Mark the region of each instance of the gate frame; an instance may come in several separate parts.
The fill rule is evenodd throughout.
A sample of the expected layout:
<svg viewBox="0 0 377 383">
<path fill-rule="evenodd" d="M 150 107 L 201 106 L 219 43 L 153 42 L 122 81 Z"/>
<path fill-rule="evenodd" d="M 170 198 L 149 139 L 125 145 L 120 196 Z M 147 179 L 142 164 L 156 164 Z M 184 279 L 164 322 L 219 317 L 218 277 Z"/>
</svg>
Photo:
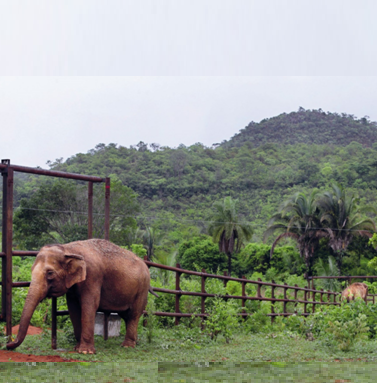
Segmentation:
<svg viewBox="0 0 377 383">
<path fill-rule="evenodd" d="M 39 251 L 19 251 L 13 250 L 13 198 L 14 172 L 18 172 L 84 181 L 88 182 L 88 239 L 92 239 L 93 223 L 93 183 L 98 183 L 105 182 L 105 239 L 109 241 L 110 211 L 110 177 L 104 178 L 71 173 L 33 168 L 15 165 L 11 164 L 9 159 L 1 159 L 0 170 L 3 180 L 3 195 L 2 218 L 2 252 L 0 252 L 0 257 L 2 261 L 2 278 L 1 283 L 2 289 L 0 321 L 6 321 L 6 336 L 11 337 L 12 333 L 12 288 L 17 287 L 26 287 L 30 285 L 30 282 L 13 282 L 12 267 L 12 256 L 36 256 Z M 52 348 L 56 350 L 56 318 L 59 314 L 57 311 L 57 298 L 52 298 Z"/>
</svg>

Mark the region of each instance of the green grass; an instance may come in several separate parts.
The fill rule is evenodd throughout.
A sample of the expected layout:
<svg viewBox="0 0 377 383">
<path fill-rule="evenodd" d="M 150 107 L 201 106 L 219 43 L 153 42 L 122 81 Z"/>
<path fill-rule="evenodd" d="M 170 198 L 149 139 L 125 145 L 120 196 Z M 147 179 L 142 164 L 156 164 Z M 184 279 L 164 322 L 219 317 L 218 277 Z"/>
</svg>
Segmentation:
<svg viewBox="0 0 377 383">
<path fill-rule="evenodd" d="M 210 362 L 180 363 L 168 362 L 150 363 L 119 362 L 82 365 L 78 363 L 39 363 L 35 364 L 9 363 L 3 363 L 0 367 L 0 374 L 2 381 L 11 383 L 16 382 L 24 383 L 37 382 L 74 383 L 89 382 L 110 383 L 141 382 L 145 383 L 152 382 L 176 382 L 189 383 L 204 382 L 213 383 L 222 382 L 226 383 L 234 382 L 241 383 L 245 382 L 265 383 L 284 382 L 307 383 L 349 382 L 370 383 L 375 382 L 377 367 L 372 363 L 316 363 L 254 362 Z"/>
<path fill-rule="evenodd" d="M 250 335 L 238 334 L 228 345 L 221 336 L 217 342 L 212 342 L 206 335 L 201 335 L 198 329 L 188 329 L 182 326 L 171 329 L 157 329 L 151 343 L 147 342 L 146 332 L 141 332 L 139 343 L 135 349 L 125 349 L 119 346 L 123 337 L 113 338 L 106 341 L 96 335 L 95 343 L 97 351 L 96 355 L 84 355 L 70 352 L 74 347 L 61 333 L 57 334 L 59 351 L 51 350 L 49 334 L 26 337 L 25 342 L 15 351 L 29 354 L 44 355 L 58 355 L 69 358 L 80 359 L 82 363 L 39 363 L 35 364 L 3 363 L 0 367 L 2 382 L 82 382 L 93 381 L 102 383 L 119 382 L 204 382 L 301 382 L 306 383 L 339 382 L 374 382 L 377 371 L 377 341 L 371 340 L 358 342 L 349 352 L 340 351 L 323 340 L 310 341 L 284 333 L 269 333 Z"/>
</svg>

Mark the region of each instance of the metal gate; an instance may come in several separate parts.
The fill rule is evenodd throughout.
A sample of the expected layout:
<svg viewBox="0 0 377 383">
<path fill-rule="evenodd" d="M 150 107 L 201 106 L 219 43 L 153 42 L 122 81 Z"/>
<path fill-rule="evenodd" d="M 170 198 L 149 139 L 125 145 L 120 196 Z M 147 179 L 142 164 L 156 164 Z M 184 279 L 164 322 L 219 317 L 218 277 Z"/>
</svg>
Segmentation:
<svg viewBox="0 0 377 383">
<path fill-rule="evenodd" d="M 2 224 L 2 251 L 0 255 L 2 263 L 2 278 L 1 283 L 2 287 L 1 308 L 0 320 L 6 322 L 6 335 L 11 337 L 12 331 L 12 288 L 29 286 L 31 282 L 13 282 L 12 267 L 12 256 L 35 256 L 39 253 L 36 251 L 17 251 L 13 250 L 13 195 L 14 173 L 17 172 L 48 176 L 76 180 L 84 181 L 88 182 L 88 239 L 92 238 L 93 224 L 93 184 L 105 182 L 105 239 L 109 239 L 110 213 L 110 178 L 103 178 L 72 173 L 67 173 L 58 171 L 46 170 L 15 165 L 11 164 L 9 159 L 3 159 L 0 165 L 0 169 L 3 180 L 3 201 Z M 57 312 L 56 298 L 52 298 L 52 348 L 56 348 L 56 316 L 60 314 L 67 314 Z"/>
</svg>

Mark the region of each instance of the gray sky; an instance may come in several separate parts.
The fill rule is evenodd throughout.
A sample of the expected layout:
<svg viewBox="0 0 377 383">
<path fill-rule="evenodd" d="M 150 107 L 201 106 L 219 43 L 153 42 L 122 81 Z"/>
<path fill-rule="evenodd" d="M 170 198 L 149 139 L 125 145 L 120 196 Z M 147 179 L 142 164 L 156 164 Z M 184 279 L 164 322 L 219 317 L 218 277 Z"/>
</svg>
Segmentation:
<svg viewBox="0 0 377 383">
<path fill-rule="evenodd" d="M 377 80 L 376 23 L 377 3 L 373 0 L 319 0 L 313 1 L 291 0 L 157 0 L 101 0 L 29 1 L 15 0 L 0 0 L 0 158 L 11 158 L 14 164 L 45 167 L 46 161 L 61 157 L 65 159 L 79 152 L 86 152 L 100 142 L 128 146 L 142 141 L 175 147 L 182 143 L 186 145 L 201 142 L 208 146 L 229 138 L 250 122 L 296 110 L 301 106 L 307 109 L 320 108 L 326 111 L 353 114 L 358 117 L 370 116 L 371 120 L 377 121 Z"/>
</svg>

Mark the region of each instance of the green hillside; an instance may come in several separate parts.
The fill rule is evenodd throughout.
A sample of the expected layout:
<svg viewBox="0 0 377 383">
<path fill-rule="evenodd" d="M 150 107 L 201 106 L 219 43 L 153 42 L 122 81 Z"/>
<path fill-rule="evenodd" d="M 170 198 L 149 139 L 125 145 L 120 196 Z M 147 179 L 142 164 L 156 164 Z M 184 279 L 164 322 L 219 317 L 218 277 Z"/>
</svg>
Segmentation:
<svg viewBox="0 0 377 383">
<path fill-rule="evenodd" d="M 269 220 L 277 211 L 282 202 L 297 192 L 311 193 L 313 189 L 328 190 L 334 181 L 338 182 L 351 194 L 359 197 L 359 206 L 371 204 L 377 208 L 377 152 L 375 124 L 363 119 L 359 120 L 352 116 L 300 110 L 296 113 L 285 114 L 253 124 L 222 145 L 209 148 L 199 143 L 190 146 L 180 145 L 177 149 L 140 142 L 136 146 L 126 147 L 115 144 L 100 144 L 86 153 L 79 153 L 63 161 L 59 159 L 49 165 L 52 169 L 74 173 L 111 177 L 115 184 L 112 190 L 112 240 L 120 244 L 140 243 L 140 238 L 135 242 L 136 228 L 144 229 L 151 226 L 159 232 L 160 240 L 155 239 L 159 254 L 170 254 L 178 249 L 183 242 L 208 233 L 209 220 L 213 212 L 213 203 L 229 196 L 239 200 L 241 219 L 250 223 L 254 231 L 252 242 L 261 242 Z M 42 239 L 41 228 L 45 225 L 55 232 L 53 238 L 59 241 L 85 238 L 86 226 L 84 214 L 86 207 L 86 188 L 78 183 L 66 187 L 63 181 L 53 184 L 51 179 L 42 183 L 39 178 L 29 176 L 16 179 L 15 188 L 16 192 L 15 201 L 16 206 L 23 204 L 16 214 L 15 225 L 16 242 L 28 249 L 40 247 L 41 243 L 52 242 L 51 233 L 46 230 Z M 367 259 L 360 256 L 368 250 L 367 241 L 355 242 L 351 264 L 366 265 Z M 96 222 L 98 235 L 102 236 L 102 193 L 97 189 L 95 208 L 99 218 Z M 264 271 L 271 267 L 267 249 L 263 248 L 262 254 Z M 205 242 L 195 239 L 191 242 L 206 247 Z M 325 260 L 329 253 L 328 248 L 324 248 L 322 253 Z M 263 132 L 257 137 L 252 135 L 251 130 Z M 274 238 L 269 238 L 267 242 L 271 244 Z M 294 269 L 298 270 L 301 266 L 297 264 Z"/>
<path fill-rule="evenodd" d="M 359 142 L 364 146 L 369 147 L 377 141 L 377 123 L 369 121 L 369 117 L 366 116 L 359 119 L 352 115 L 326 112 L 320 110 L 307 110 L 300 108 L 298 112 L 284 113 L 275 117 L 265 119 L 258 123 L 252 122 L 229 140 L 222 143 L 222 147 L 227 147 L 242 146 L 249 141 L 255 147 L 268 143 L 276 143 L 284 145 L 291 145 L 299 143 L 314 144 L 320 145 L 325 144 L 340 146 L 346 146 L 353 142 Z"/>
<path fill-rule="evenodd" d="M 323 189 L 335 181 L 339 182 L 361 197 L 363 202 L 374 202 L 377 186 L 377 147 L 371 145 L 377 137 L 377 132 L 373 124 L 368 122 L 364 123 L 348 115 L 341 116 L 317 111 L 302 111 L 286 114 L 259 123 L 264 126 L 278 126 L 277 122 L 288 132 L 298 131 L 303 134 L 284 134 L 293 144 L 282 143 L 278 144 L 272 142 L 262 143 L 271 139 L 268 135 L 259 141 L 259 146 L 253 141 L 246 141 L 246 133 L 242 132 L 226 143 L 214 149 L 198 144 L 187 147 L 181 144 L 178 148 L 158 147 L 141 142 L 137 145 L 128 148 L 114 144 L 100 144 L 87 153 L 76 154 L 64 162 L 58 161 L 50 165 L 53 169 L 65 171 L 104 176 L 109 175 L 120 180 L 138 194 L 143 220 L 149 224 L 158 221 L 167 231 L 178 225 L 196 225 L 204 232 L 207 226 L 206 222 L 214 202 L 228 195 L 240 199 L 243 217 L 255 226 L 255 239 L 259 240 L 269 218 L 278 207 L 282 200 L 296 191 L 309 191 L 313 188 Z M 299 119 L 306 116 L 308 121 L 314 116 L 321 117 L 320 121 L 328 121 L 317 129 L 314 123 L 305 122 L 299 130 Z M 321 139 L 322 131 L 327 135 L 335 131 L 340 138 L 335 146 L 329 139 Z M 327 142 L 322 144 L 312 143 L 315 139 Z M 279 137 L 279 128 L 275 128 L 275 138 Z M 357 138 L 370 144 L 366 145 L 356 141 Z M 335 128 L 324 128 L 329 126 L 333 120 Z M 305 136 L 307 143 L 294 142 L 304 140 Z M 242 136 L 244 143 L 240 145 Z M 357 127 L 360 133 L 356 134 Z"/>
</svg>

